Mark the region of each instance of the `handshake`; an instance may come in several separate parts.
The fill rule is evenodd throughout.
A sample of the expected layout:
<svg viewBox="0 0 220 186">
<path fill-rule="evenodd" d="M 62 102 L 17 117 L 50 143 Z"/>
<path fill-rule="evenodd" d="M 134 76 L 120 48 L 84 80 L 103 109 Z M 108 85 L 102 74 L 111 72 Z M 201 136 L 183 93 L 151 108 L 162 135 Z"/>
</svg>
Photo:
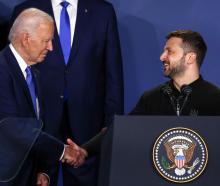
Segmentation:
<svg viewBox="0 0 220 186">
<path fill-rule="evenodd" d="M 84 164 L 85 160 L 88 155 L 87 151 L 80 147 L 76 144 L 70 139 L 67 139 L 67 143 L 64 148 L 64 153 L 62 157 L 61 158 L 62 163 L 66 163 L 70 165 L 75 167 L 76 168 Z M 36 185 L 39 186 L 49 186 L 49 177 L 42 173 L 38 173 L 37 177 L 37 181 Z"/>
<path fill-rule="evenodd" d="M 62 163 L 66 163 L 73 166 L 77 168 L 78 167 L 84 164 L 85 160 L 88 155 L 87 151 L 80 147 L 76 144 L 70 139 L 67 139 L 67 145 L 66 143 L 64 153 L 62 158 L 62 160 L 61 158 Z"/>
</svg>

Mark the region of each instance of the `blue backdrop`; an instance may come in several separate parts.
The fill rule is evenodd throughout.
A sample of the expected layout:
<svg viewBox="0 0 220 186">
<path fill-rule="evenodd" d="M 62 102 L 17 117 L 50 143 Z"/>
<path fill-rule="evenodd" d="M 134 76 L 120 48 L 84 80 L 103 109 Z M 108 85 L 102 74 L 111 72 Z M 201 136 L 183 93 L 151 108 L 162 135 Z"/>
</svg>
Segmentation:
<svg viewBox="0 0 220 186">
<path fill-rule="evenodd" d="M 124 70 L 125 94 L 125 111 L 129 112 L 135 105 L 143 91 L 151 88 L 167 80 L 162 74 L 162 66 L 159 57 L 163 49 L 165 42 L 165 37 L 168 32 L 179 29 L 191 29 L 201 33 L 208 45 L 208 52 L 201 70 L 204 78 L 212 82 L 218 86 L 220 86 L 220 80 L 219 76 L 220 72 L 220 63 L 218 54 L 220 53 L 220 0 L 186 0 L 182 1 L 172 0 L 109 0 L 114 6 L 117 14 L 122 50 Z"/>
<path fill-rule="evenodd" d="M 14 7 L 16 5 L 24 1 L 25 0 L 0 0 L 0 23 L 2 23 L 9 20 Z"/>
<path fill-rule="evenodd" d="M 14 6 L 18 4 L 19 3 L 23 2 L 25 0 L 0 0 L 0 51 L 6 45 L 7 41 L 8 32 L 9 22 Z"/>
</svg>

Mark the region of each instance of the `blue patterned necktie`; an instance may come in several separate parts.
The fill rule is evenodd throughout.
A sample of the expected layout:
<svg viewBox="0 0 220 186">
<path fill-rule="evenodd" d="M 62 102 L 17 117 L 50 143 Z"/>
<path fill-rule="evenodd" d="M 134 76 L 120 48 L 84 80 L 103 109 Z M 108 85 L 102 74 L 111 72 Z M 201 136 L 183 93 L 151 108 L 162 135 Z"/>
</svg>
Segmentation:
<svg viewBox="0 0 220 186">
<path fill-rule="evenodd" d="M 67 65 L 70 53 L 71 45 L 71 38 L 70 21 L 69 16 L 67 10 L 67 6 L 68 8 L 69 3 L 65 1 L 64 1 L 60 3 L 62 7 L 62 9 L 60 17 L 60 40 L 64 57 L 65 61 L 66 66 Z"/>
<path fill-rule="evenodd" d="M 25 69 L 26 73 L 26 80 L 28 87 L 31 97 L 35 112 L 38 117 L 37 110 L 36 95 L 34 82 L 32 76 L 31 70 L 29 66 Z"/>
</svg>

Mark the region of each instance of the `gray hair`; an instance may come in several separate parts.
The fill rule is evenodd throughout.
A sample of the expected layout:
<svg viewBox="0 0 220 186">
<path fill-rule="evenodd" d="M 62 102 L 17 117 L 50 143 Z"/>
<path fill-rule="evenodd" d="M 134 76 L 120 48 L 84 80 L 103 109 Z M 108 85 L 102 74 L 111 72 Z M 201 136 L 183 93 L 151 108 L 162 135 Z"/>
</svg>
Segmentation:
<svg viewBox="0 0 220 186">
<path fill-rule="evenodd" d="M 36 30 L 39 26 L 41 24 L 47 22 L 54 24 L 54 21 L 52 17 L 46 13 L 38 9 L 34 8 L 28 8 L 20 13 L 19 15 L 15 20 L 10 30 L 9 35 L 9 41 L 11 42 L 15 41 L 15 40 L 21 33 L 26 32 L 32 35 L 36 34 Z"/>
</svg>

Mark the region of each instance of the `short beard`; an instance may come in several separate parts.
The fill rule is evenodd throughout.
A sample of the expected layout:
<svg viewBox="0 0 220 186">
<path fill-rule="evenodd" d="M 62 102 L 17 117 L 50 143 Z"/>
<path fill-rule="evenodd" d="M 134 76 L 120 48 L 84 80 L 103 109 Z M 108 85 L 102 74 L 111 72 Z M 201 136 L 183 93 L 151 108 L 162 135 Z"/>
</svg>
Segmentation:
<svg viewBox="0 0 220 186">
<path fill-rule="evenodd" d="M 168 74 L 164 74 L 165 77 L 170 77 L 168 78 L 172 79 L 176 76 L 180 76 L 184 73 L 186 68 L 184 64 L 184 60 L 185 56 L 183 56 L 180 60 L 180 64 L 175 67 L 172 69 L 171 70 Z"/>
</svg>

